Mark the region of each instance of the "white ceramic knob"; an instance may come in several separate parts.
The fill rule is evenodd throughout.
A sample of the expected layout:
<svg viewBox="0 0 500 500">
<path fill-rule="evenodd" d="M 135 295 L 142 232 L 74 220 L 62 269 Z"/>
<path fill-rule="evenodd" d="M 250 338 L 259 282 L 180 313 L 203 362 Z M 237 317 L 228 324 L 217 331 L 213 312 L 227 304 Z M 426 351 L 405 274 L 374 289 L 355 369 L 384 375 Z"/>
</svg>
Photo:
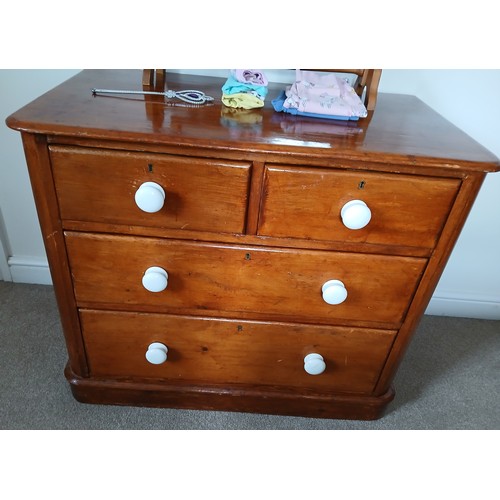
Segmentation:
<svg viewBox="0 0 500 500">
<path fill-rule="evenodd" d="M 313 375 L 318 375 L 324 372 L 326 368 L 326 365 L 323 358 L 320 354 L 316 353 L 312 353 L 307 355 L 304 359 L 304 369 L 308 374 Z"/>
<path fill-rule="evenodd" d="M 322 288 L 322 292 L 323 300 L 327 303 L 333 305 L 337 305 L 345 301 L 347 297 L 347 291 L 343 282 L 339 280 L 329 280 L 323 284 Z"/>
<path fill-rule="evenodd" d="M 160 211 L 164 204 L 165 198 L 165 191 L 160 185 L 154 182 L 144 182 L 138 189 L 135 194 L 135 201 L 138 207 L 144 212 L 153 213 Z"/>
<path fill-rule="evenodd" d="M 341 216 L 343 224 L 350 229 L 356 230 L 365 227 L 371 221 L 371 211 L 364 201 L 360 200 L 352 200 L 344 205 L 341 210 Z"/>
<path fill-rule="evenodd" d="M 150 344 L 147 351 L 145 356 L 148 362 L 152 364 L 160 364 L 164 363 L 167 359 L 167 355 L 168 349 L 164 344 L 157 342 L 153 342 L 155 343 Z"/>
<path fill-rule="evenodd" d="M 159 267 L 149 267 L 145 272 L 142 278 L 142 284 L 148 291 L 153 292 L 160 292 L 166 289 L 168 284 L 168 274 L 163 268 Z"/>
</svg>

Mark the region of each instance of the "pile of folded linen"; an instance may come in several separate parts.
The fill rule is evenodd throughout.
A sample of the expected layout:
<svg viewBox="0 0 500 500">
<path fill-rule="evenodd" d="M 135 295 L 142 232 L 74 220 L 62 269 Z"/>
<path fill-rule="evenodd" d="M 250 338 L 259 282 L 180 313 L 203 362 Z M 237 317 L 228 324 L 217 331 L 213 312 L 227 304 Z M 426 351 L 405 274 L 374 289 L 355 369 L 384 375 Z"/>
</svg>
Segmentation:
<svg viewBox="0 0 500 500">
<path fill-rule="evenodd" d="M 346 80 L 331 73 L 324 73 L 302 70 L 296 70 L 296 81 L 282 92 L 280 96 L 272 101 L 275 111 L 304 116 L 342 120 L 357 120 L 361 117 L 367 117 L 367 110 L 360 98 Z"/>
<path fill-rule="evenodd" d="M 241 69 L 239 70 L 231 70 L 229 77 L 222 87 L 222 101 L 225 106 L 236 108 L 250 109 L 259 108 L 264 106 L 264 100 L 268 91 L 268 80 L 262 71 L 251 69 Z"/>
</svg>

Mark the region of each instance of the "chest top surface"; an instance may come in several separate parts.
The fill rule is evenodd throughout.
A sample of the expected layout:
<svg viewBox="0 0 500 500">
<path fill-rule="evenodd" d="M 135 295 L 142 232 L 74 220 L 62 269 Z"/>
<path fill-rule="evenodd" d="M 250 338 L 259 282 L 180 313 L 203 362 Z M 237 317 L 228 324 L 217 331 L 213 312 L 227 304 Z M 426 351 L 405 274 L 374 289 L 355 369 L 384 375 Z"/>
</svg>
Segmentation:
<svg viewBox="0 0 500 500">
<path fill-rule="evenodd" d="M 167 73 L 167 88 L 174 90 L 198 89 L 215 98 L 214 103 L 199 107 L 189 107 L 176 100 L 165 100 L 162 96 L 92 95 L 91 88 L 141 90 L 141 70 L 84 70 L 7 118 L 9 127 L 22 131 L 89 139 L 109 140 L 192 147 L 202 149 L 275 154 L 293 154 L 322 159 L 334 157 L 355 160 L 386 161 L 412 165 L 435 166 L 485 171 L 500 170 L 500 162 L 493 154 L 414 96 L 379 93 L 376 109 L 358 122 L 338 122 L 293 116 L 275 112 L 270 103 L 286 85 L 270 84 L 265 107 L 257 110 L 237 110 L 221 105 L 221 89 L 224 79 L 220 78 Z"/>
</svg>

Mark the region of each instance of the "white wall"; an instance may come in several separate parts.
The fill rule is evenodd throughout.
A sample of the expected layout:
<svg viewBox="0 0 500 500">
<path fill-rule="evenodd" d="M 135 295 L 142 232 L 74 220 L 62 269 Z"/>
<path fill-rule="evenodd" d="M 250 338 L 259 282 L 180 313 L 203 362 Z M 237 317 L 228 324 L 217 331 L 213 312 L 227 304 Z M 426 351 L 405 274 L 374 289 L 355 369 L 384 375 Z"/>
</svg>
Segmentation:
<svg viewBox="0 0 500 500">
<path fill-rule="evenodd" d="M 20 136 L 19 132 L 9 129 L 5 124 L 5 119 L 13 112 L 75 74 L 79 70 L 0 70 L 0 237 L 3 242 L 3 248 L 8 260 L 8 267 L 2 257 L 2 249 L 0 249 L 0 268 L 4 280 L 12 280 L 18 282 L 39 283 L 46 284 L 51 283 L 43 242 L 39 227 Z"/>
<path fill-rule="evenodd" d="M 78 70 L 0 70 L 0 169 L 0 237 L 3 241 L 3 249 L 8 258 L 8 266 L 3 258 L 0 245 L 0 278 L 23 282 L 51 283 L 27 173 L 19 133 L 6 128 L 4 121 L 7 116 L 42 93 L 75 74 Z M 429 306 L 427 313 L 500 319 L 500 259 L 500 174 L 489 174 Z M 384 70 L 379 91 L 411 94 L 417 96 L 500 158 L 500 132 L 498 122 L 500 114 L 500 70 Z M 294 72 L 274 71 L 268 73 L 269 78 L 278 81 L 291 81 Z M 205 73 L 225 76 L 226 70 L 216 72 L 210 70 Z"/>
</svg>

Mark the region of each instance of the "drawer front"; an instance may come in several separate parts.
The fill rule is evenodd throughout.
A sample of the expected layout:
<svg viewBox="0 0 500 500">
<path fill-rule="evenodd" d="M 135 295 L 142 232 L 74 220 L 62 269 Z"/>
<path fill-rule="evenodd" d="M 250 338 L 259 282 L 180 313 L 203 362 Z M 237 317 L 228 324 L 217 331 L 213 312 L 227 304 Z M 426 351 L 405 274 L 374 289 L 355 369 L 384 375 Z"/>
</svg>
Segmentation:
<svg viewBox="0 0 500 500">
<path fill-rule="evenodd" d="M 99 150 L 51 146 L 51 161 L 62 219 L 120 224 L 235 233 L 244 233 L 250 167 L 251 163 L 177 157 L 168 155 Z M 146 181 L 160 185 L 165 194 L 163 206 L 157 212 L 144 212 L 135 201 L 136 194 Z M 151 194 L 143 189 L 143 196 L 160 196 L 158 189 Z"/>
<path fill-rule="evenodd" d="M 397 327 L 402 320 L 426 263 L 425 259 L 306 250 L 272 249 L 216 244 L 205 244 L 162 239 L 77 233 L 67 233 L 67 245 L 77 301 L 87 303 L 142 305 L 161 311 L 173 312 L 177 309 L 225 311 L 258 313 L 296 319 L 331 321 L 341 319 L 362 322 L 382 322 Z M 330 280 L 339 280 L 345 285 L 348 294 L 345 301 L 336 305 L 327 304 L 323 299 L 322 286 Z M 143 285 L 144 273 L 151 268 L 162 268 L 168 275 L 167 289 L 157 292 L 148 291 Z"/>
<path fill-rule="evenodd" d="M 85 345 L 91 377 L 140 377 L 204 383 L 236 383 L 274 385 L 319 389 L 329 388 L 333 391 L 372 392 L 395 335 L 394 331 L 239 321 L 139 313 L 81 310 L 80 315 L 83 327 Z M 311 376 L 304 369 L 304 356 L 315 352 L 322 356 L 326 367 L 323 373 Z M 153 342 L 163 343 L 168 349 L 166 362 L 151 365 L 144 356 Z"/>
<path fill-rule="evenodd" d="M 406 175 L 285 167 L 266 167 L 262 204 L 260 213 L 258 235 L 285 237 L 431 248 L 435 245 L 461 183 L 456 179 L 423 177 Z M 363 201 L 371 212 L 371 218 L 367 225 L 359 229 L 350 229 L 344 225 L 341 212 L 345 204 L 354 200 Z"/>
</svg>

